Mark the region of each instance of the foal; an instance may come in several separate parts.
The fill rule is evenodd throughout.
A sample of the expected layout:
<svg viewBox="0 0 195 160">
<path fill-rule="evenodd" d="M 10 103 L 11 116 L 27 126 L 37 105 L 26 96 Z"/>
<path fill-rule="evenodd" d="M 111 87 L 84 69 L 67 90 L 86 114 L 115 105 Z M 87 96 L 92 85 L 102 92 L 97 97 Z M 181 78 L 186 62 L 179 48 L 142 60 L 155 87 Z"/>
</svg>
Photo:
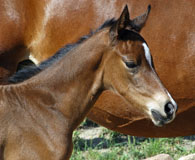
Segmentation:
<svg viewBox="0 0 195 160">
<path fill-rule="evenodd" d="M 31 160 L 52 160 L 69 159 L 72 151 L 72 134 L 75 128 L 80 124 L 103 90 L 110 90 L 121 96 L 128 102 L 138 107 L 134 109 L 145 114 L 158 126 L 171 122 L 174 118 L 177 107 L 175 103 L 161 83 L 153 68 L 152 61 L 147 44 L 143 38 L 136 31 L 142 28 L 148 16 L 149 10 L 143 15 L 134 20 L 130 20 L 127 5 L 123 11 L 120 17 L 117 21 L 111 21 L 76 47 L 72 49 L 58 60 L 35 76 L 31 77 L 30 79 L 15 85 L 9 85 L 0 87 L 0 148 L 0 158 L 7 160 L 22 160 L 26 159 Z"/>
</svg>

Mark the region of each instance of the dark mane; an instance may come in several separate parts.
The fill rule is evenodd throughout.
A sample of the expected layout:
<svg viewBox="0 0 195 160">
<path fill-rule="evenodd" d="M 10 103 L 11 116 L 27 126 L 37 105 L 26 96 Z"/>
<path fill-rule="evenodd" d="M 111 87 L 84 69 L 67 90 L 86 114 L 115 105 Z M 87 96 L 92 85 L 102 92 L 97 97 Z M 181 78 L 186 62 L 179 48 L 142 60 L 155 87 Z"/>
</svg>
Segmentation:
<svg viewBox="0 0 195 160">
<path fill-rule="evenodd" d="M 75 48 L 87 39 L 94 35 L 97 32 L 107 27 L 111 27 L 116 21 L 115 19 L 111 19 L 106 21 L 105 21 L 98 29 L 93 32 L 91 32 L 87 35 L 80 38 L 77 42 L 73 44 L 69 44 L 60 49 L 58 52 L 47 60 L 42 62 L 39 66 L 30 66 L 26 68 L 20 70 L 10 77 L 9 76 L 8 82 L 11 83 L 17 83 L 22 82 L 34 76 L 54 63 L 63 57 L 63 56 L 74 48 Z"/>
</svg>

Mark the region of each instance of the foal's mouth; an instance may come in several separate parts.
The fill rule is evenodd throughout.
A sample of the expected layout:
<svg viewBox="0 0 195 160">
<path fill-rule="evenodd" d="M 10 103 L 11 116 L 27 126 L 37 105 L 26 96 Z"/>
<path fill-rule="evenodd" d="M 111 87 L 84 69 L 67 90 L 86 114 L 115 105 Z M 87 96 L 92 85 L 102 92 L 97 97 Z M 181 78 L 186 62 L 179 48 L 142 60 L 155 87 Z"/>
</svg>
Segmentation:
<svg viewBox="0 0 195 160">
<path fill-rule="evenodd" d="M 156 126 L 161 127 L 166 124 L 170 122 L 175 118 L 172 116 L 165 117 L 160 114 L 161 113 L 153 109 L 152 111 L 151 109 L 152 117 L 153 117 L 152 120 Z"/>
</svg>

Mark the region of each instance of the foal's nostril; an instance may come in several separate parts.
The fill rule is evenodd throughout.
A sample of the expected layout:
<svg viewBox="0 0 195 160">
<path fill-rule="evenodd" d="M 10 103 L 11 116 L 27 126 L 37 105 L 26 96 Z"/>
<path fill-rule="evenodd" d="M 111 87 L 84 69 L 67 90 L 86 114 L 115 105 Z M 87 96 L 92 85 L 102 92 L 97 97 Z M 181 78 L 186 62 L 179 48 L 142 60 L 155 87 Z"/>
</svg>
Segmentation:
<svg viewBox="0 0 195 160">
<path fill-rule="evenodd" d="M 170 102 L 168 102 L 165 106 L 165 112 L 169 118 L 170 117 L 173 115 L 174 111 L 174 107 L 172 103 Z"/>
</svg>

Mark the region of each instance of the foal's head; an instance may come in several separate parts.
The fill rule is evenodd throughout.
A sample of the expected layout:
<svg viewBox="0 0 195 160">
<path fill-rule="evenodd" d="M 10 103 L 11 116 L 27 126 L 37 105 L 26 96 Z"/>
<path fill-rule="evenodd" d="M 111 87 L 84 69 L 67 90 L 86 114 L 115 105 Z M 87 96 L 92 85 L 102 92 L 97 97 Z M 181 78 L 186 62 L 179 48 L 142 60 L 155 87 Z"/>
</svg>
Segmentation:
<svg viewBox="0 0 195 160">
<path fill-rule="evenodd" d="M 168 92 L 162 84 L 155 72 L 151 55 L 147 44 L 144 39 L 140 36 L 139 32 L 144 25 L 147 19 L 150 9 L 150 5 L 146 13 L 132 20 L 129 19 L 129 13 L 126 5 L 119 19 L 111 27 L 109 31 L 109 40 L 110 46 L 108 50 L 109 55 L 105 61 L 104 75 L 103 79 L 104 83 L 104 87 L 113 91 L 121 96 L 135 108 L 135 110 L 139 110 L 152 120 L 155 125 L 159 126 L 171 122 L 175 118 L 175 114 L 177 109 L 177 105 Z"/>
</svg>

